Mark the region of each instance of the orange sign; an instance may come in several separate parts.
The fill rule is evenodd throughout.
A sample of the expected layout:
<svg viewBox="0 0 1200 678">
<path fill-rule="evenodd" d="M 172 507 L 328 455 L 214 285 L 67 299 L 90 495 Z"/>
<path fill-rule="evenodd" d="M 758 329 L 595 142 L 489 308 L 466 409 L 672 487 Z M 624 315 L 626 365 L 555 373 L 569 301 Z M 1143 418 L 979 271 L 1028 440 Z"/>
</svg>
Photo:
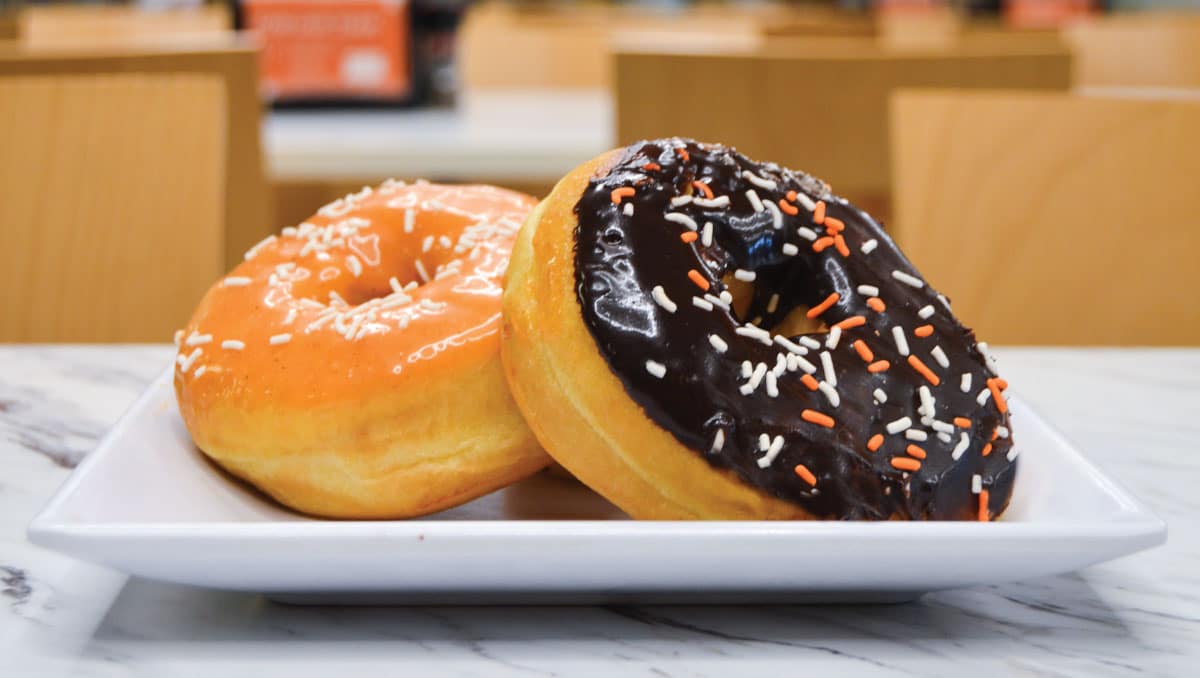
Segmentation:
<svg viewBox="0 0 1200 678">
<path fill-rule="evenodd" d="M 324 98 L 348 97 L 399 98 L 408 94 L 412 84 L 409 50 L 410 35 L 408 0 L 243 0 L 244 26 L 256 34 L 261 42 L 260 68 L 263 91 L 269 99 Z"/>
</svg>

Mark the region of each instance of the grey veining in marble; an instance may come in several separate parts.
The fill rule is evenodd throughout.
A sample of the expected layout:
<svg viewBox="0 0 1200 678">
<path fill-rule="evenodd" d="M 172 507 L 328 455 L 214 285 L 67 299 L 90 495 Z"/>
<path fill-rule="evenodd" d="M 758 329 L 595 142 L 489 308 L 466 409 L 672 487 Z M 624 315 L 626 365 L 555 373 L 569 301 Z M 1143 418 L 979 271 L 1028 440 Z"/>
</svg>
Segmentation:
<svg viewBox="0 0 1200 678">
<path fill-rule="evenodd" d="M 474 676 L 960 675 L 1200 675 L 1200 448 L 1200 350 L 1078 350 L 1010 349 L 999 352 L 1006 376 L 1017 390 L 1103 467 L 1169 521 L 1167 546 L 1066 576 L 928 595 L 916 603 L 890 606 L 407 608 L 290 607 L 245 594 L 210 591 L 136 579 L 35 548 L 24 539 L 24 527 L 98 438 L 170 358 L 170 347 L 141 347 L 0 347 L 0 675 L 164 676 L 329 675 L 335 671 L 419 676 L 450 675 Z"/>
</svg>

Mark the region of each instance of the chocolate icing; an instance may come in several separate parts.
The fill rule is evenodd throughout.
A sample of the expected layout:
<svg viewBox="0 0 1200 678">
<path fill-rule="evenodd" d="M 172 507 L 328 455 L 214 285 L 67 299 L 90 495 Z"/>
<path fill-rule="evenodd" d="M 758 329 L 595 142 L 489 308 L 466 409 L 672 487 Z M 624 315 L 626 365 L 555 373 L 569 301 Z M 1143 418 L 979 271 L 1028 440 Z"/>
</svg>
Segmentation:
<svg viewBox="0 0 1200 678">
<path fill-rule="evenodd" d="M 978 519 L 980 499 L 971 488 L 973 475 L 980 474 L 990 517 L 1002 513 L 1011 495 L 1016 463 L 1009 459 L 1012 436 L 993 438 L 998 426 L 1011 426 L 990 395 L 980 403 L 992 372 L 973 334 L 949 312 L 949 305 L 927 283 L 918 288 L 893 278 L 893 271 L 921 278 L 878 223 L 810 175 L 752 161 L 731 149 L 678 138 L 635 143 L 621 152 L 611 167 L 592 178 L 577 205 L 576 282 L 584 321 L 603 356 L 630 395 L 653 420 L 716 467 L 731 469 L 744 481 L 828 519 Z M 836 291 L 841 298 L 819 317 L 830 326 L 853 316 L 864 316 L 866 324 L 844 330 L 835 350 L 826 349 L 827 333 L 801 335 L 822 345 L 803 356 L 818 380 L 827 380 L 819 353 L 828 350 L 835 369 L 838 404 L 835 408 L 824 390 L 812 390 L 800 380 L 809 369 L 793 366 L 777 376 L 777 397 L 770 396 L 764 378 L 752 392 L 743 395 L 743 360 L 773 368 L 793 350 L 771 337 L 771 344 L 734 332 L 756 318 L 768 332 L 795 309 L 815 307 Z M 698 270 L 710 284 L 713 297 L 726 289 L 720 279 L 736 269 L 755 272 L 753 299 L 744 318 L 718 306 L 708 311 L 692 302 L 705 293 L 687 275 Z M 801 197 L 786 200 L 790 190 L 826 204 L 827 215 L 843 221 L 847 257 L 830 245 L 818 253 L 799 227 L 827 235 Z M 972 421 L 969 428 L 955 427 L 947 442 L 919 411 L 921 386 L 927 386 L 935 402 L 933 418 L 943 430 L 958 416 Z M 729 206 L 671 205 L 671 199 L 694 193 L 693 180 L 707 183 L 717 200 L 728 195 Z M 902 327 L 911 352 L 941 379 L 936 387 L 908 363 L 892 336 L 894 326 Z M 689 224 L 669 213 L 683 214 L 701 227 L 713 224 L 712 246 L 680 240 Z M 928 438 L 922 442 L 886 432 L 885 425 L 906 416 Z M 893 467 L 893 458 L 908 458 L 908 445 L 917 445 L 928 455 L 913 473 Z M 874 374 L 852 345 L 860 338 L 890 368 Z M 832 429 L 800 418 L 806 408 L 834 418 Z M 858 286 L 876 286 L 886 309 L 878 313 Z M 769 466 L 759 464 L 776 435 L 784 444 Z M 659 285 L 676 308 L 670 313 L 651 293 Z M 780 200 L 799 214 L 782 213 L 782 228 L 774 228 Z M 965 431 L 970 444 L 956 461 L 951 456 Z M 878 433 L 885 439 L 878 451 L 868 451 L 868 441 Z M 950 363 L 943 368 L 931 351 L 939 345 Z M 615 200 L 613 190 L 632 186 L 637 193 Z M 804 465 L 817 479 L 811 486 L 795 468 Z M 729 347 L 723 353 L 714 348 L 709 335 L 717 335 Z M 666 367 L 662 378 L 647 369 L 647 360 Z M 912 330 L 929 323 L 933 335 L 919 338 Z M 748 190 L 770 205 L 756 212 Z M 971 375 L 970 390 L 960 389 L 963 372 Z M 917 312 L 930 304 L 935 312 L 923 320 Z M 794 256 L 783 253 L 785 242 L 799 249 Z M 863 244 L 876 239 L 875 250 L 864 254 Z M 886 403 L 875 402 L 876 388 L 886 394 Z M 773 294 L 779 294 L 774 311 L 768 310 Z"/>
</svg>

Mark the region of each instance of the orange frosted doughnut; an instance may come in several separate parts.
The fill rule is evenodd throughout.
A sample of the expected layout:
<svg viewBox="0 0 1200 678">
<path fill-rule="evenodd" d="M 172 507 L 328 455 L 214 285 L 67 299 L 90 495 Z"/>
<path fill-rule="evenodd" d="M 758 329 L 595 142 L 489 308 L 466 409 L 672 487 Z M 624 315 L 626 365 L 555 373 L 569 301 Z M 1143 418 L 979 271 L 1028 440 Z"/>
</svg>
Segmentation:
<svg viewBox="0 0 1200 678">
<path fill-rule="evenodd" d="M 323 207 L 311 219 L 255 246 L 243 262 L 208 291 L 187 326 L 178 333 L 175 384 L 180 410 L 195 443 L 209 458 L 292 508 L 315 515 L 349 518 L 394 518 L 426 514 L 478 497 L 540 469 L 549 462 L 521 418 L 506 387 L 499 358 L 501 288 L 515 234 L 535 201 L 526 195 L 487 186 L 452 186 L 388 181 L 375 190 L 367 188 Z"/>
</svg>

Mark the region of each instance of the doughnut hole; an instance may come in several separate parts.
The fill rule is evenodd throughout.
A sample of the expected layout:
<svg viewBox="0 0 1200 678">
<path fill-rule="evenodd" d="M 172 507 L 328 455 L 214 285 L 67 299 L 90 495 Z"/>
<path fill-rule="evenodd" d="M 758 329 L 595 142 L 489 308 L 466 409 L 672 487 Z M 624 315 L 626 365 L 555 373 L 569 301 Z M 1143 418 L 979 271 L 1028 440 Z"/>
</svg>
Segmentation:
<svg viewBox="0 0 1200 678">
<path fill-rule="evenodd" d="M 818 318 L 807 318 L 809 307 L 801 305 L 794 308 L 783 318 L 772 326 L 764 323 L 763 328 L 786 337 L 790 337 L 805 334 L 820 334 L 829 332 L 828 326 Z M 755 283 L 736 279 L 732 273 L 728 273 L 720 280 L 733 297 L 732 307 L 734 316 L 744 322 L 750 320 L 747 315 L 755 294 Z"/>
</svg>

